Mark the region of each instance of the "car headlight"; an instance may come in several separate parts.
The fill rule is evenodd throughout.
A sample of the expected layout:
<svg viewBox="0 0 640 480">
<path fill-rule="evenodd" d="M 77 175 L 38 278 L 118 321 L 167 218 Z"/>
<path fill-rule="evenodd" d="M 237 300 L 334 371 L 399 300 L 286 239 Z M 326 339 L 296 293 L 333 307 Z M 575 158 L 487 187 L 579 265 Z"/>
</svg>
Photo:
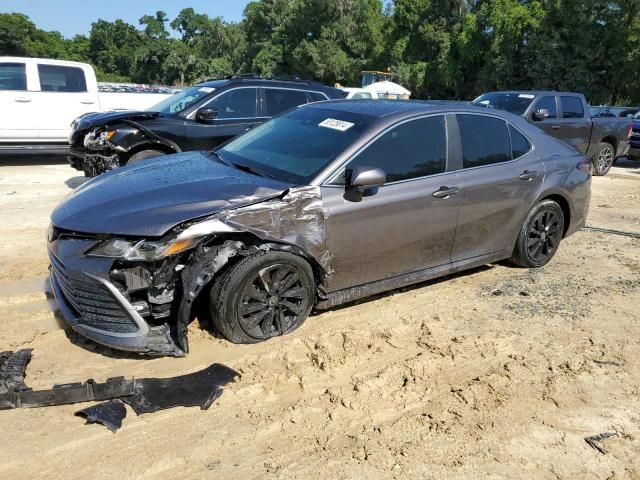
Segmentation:
<svg viewBox="0 0 640 480">
<path fill-rule="evenodd" d="M 199 238 L 192 238 L 180 239 L 177 237 L 174 236 L 155 241 L 138 240 L 134 241 L 119 239 L 115 239 L 103 241 L 89 250 L 86 254 L 90 256 L 100 257 L 119 258 L 134 261 L 138 260 L 145 261 L 150 261 L 157 260 L 180 253 L 194 246 L 198 243 Z"/>
</svg>

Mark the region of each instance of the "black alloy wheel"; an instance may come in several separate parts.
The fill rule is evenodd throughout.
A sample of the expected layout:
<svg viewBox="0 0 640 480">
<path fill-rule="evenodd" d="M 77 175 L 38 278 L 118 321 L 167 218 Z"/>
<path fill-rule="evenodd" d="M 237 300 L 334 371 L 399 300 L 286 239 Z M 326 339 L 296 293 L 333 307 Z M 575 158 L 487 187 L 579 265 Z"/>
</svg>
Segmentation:
<svg viewBox="0 0 640 480">
<path fill-rule="evenodd" d="M 531 208 L 521 228 L 511 259 L 513 263 L 525 267 L 541 267 L 550 261 L 557 251 L 565 232 L 565 219 L 563 211 L 556 201 L 550 200 L 544 200 Z"/>
</svg>

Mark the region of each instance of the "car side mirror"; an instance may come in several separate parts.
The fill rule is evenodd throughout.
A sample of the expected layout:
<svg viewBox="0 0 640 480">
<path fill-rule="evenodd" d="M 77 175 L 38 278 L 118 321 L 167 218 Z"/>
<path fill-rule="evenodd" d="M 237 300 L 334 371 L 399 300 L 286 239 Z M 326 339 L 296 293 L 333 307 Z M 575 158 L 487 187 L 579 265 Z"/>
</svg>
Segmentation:
<svg viewBox="0 0 640 480">
<path fill-rule="evenodd" d="M 377 193 L 377 189 L 385 184 L 386 180 L 386 174 L 382 169 L 368 166 L 356 166 L 352 172 L 346 190 L 345 199 L 352 201 L 361 201 L 365 193 L 372 195 Z"/>
<path fill-rule="evenodd" d="M 217 109 L 213 108 L 202 108 L 196 111 L 195 120 L 202 122 L 207 122 L 212 121 L 216 119 L 218 115 Z"/>
<path fill-rule="evenodd" d="M 548 109 L 537 109 L 533 114 L 533 119 L 539 121 L 547 119 L 550 117 L 550 113 Z"/>
</svg>

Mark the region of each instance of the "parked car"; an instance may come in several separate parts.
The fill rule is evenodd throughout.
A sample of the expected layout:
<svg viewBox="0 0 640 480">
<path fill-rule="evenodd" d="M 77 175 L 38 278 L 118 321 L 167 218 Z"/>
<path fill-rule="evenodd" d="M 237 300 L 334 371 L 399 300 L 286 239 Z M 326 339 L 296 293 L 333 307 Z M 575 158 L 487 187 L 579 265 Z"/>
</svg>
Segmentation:
<svg viewBox="0 0 640 480">
<path fill-rule="evenodd" d="M 211 149 L 269 118 L 293 107 L 312 102 L 345 97 L 345 92 L 314 82 L 295 79 L 273 79 L 250 75 L 243 75 L 224 80 L 207 81 L 181 91 L 145 111 L 118 112 L 99 114 L 87 114 L 75 120 L 69 140 L 71 147 L 69 160 L 72 167 L 84 171 L 86 176 L 92 177 L 114 168 L 152 158 L 183 151 Z"/>
<path fill-rule="evenodd" d="M 622 107 L 600 106 L 590 106 L 589 110 L 591 117 L 633 117 L 640 109 L 636 107 Z"/>
<path fill-rule="evenodd" d="M 148 353 L 181 355 L 188 351 L 187 328 L 195 306 L 207 308 L 220 332 L 232 342 L 253 343 L 298 329 L 313 307 L 321 309 L 506 258 L 524 267 L 541 267 L 552 259 L 562 239 L 583 227 L 590 197 L 591 163 L 580 153 L 513 114 L 470 106 L 380 100 L 340 101 L 305 104 L 265 123 L 213 151 L 182 153 L 108 172 L 80 186 L 53 211 L 48 239 L 52 287 L 62 313 L 75 331 L 100 343 L 117 348 Z"/>
<path fill-rule="evenodd" d="M 371 99 L 378 98 L 373 96 L 371 92 L 363 88 L 351 87 L 338 87 L 347 93 L 346 99 Z"/>
<path fill-rule="evenodd" d="M 482 95 L 471 102 L 475 105 L 506 110 L 517 115 L 522 116 L 551 135 L 566 142 L 593 161 L 595 175 L 605 175 L 618 157 L 625 156 L 629 149 L 629 140 L 631 132 L 631 120 L 626 118 L 613 118 L 591 117 L 585 98 L 582 94 L 567 92 L 545 91 L 512 91 L 508 92 L 493 92 Z"/>
<path fill-rule="evenodd" d="M 632 119 L 632 131 L 630 139 L 630 148 L 628 157 L 633 160 L 640 161 L 640 112 L 637 112 Z"/>
<path fill-rule="evenodd" d="M 10 154 L 31 153 L 67 153 L 69 148 L 67 140 L 71 129 L 71 123 L 75 118 L 84 113 L 128 109 L 145 109 L 170 96 L 165 94 L 113 93 L 99 92 L 93 67 L 85 63 L 36 58 L 14 57 L 0 57 L 0 141 L 0 153 Z"/>
</svg>

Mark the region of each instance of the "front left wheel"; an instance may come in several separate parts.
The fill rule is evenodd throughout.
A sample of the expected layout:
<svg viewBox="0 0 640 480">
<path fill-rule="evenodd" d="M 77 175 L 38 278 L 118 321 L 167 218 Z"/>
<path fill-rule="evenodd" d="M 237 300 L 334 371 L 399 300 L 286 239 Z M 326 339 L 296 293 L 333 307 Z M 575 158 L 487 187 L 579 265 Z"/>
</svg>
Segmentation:
<svg viewBox="0 0 640 480">
<path fill-rule="evenodd" d="M 210 297 L 210 309 L 213 322 L 224 337 L 234 343 L 256 343 L 291 332 L 301 325 L 310 313 L 315 295 L 315 284 L 311 266 L 302 258 L 286 252 L 270 252 L 253 255 L 245 258 L 228 269 L 212 287 Z"/>
</svg>

